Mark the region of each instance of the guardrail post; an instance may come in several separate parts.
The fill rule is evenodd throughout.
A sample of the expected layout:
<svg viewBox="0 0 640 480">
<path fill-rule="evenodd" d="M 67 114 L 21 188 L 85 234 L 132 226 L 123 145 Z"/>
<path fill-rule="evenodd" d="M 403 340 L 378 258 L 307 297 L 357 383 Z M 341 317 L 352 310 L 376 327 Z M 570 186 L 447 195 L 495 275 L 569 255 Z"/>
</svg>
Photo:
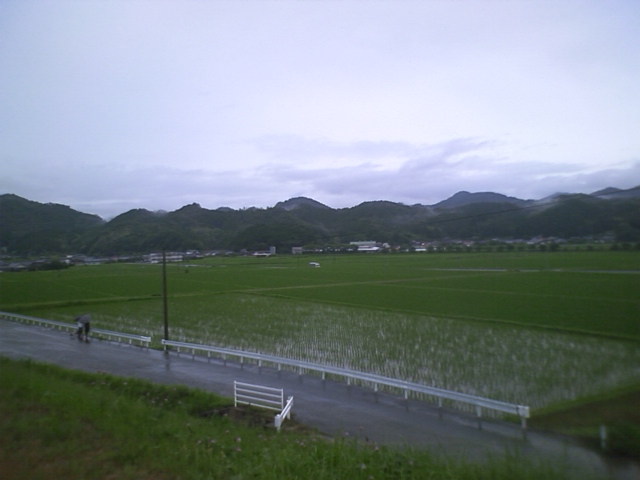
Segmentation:
<svg viewBox="0 0 640 480">
<path fill-rule="evenodd" d="M 279 415 L 275 415 L 274 424 L 278 432 L 279 432 L 282 424 L 282 417 Z"/>
<path fill-rule="evenodd" d="M 476 412 L 478 420 L 478 429 L 482 429 L 481 410 L 482 410 L 480 405 L 476 405 Z"/>
<path fill-rule="evenodd" d="M 237 407 L 237 383 L 238 382 L 234 381 L 234 408 Z"/>
<path fill-rule="evenodd" d="M 521 422 L 521 426 L 523 433 L 523 434 L 526 438 L 526 433 L 527 425 L 526 420 L 529 415 L 529 407 L 523 407 L 519 405 L 517 406 L 516 407 L 516 411 L 519 416 L 520 416 Z"/>
<path fill-rule="evenodd" d="M 283 421 L 290 418 L 290 414 L 293 404 L 293 398 L 292 396 L 288 398 L 286 405 L 280 414 L 276 414 L 274 419 L 274 423 L 276 427 L 278 432 L 279 432 Z"/>
</svg>

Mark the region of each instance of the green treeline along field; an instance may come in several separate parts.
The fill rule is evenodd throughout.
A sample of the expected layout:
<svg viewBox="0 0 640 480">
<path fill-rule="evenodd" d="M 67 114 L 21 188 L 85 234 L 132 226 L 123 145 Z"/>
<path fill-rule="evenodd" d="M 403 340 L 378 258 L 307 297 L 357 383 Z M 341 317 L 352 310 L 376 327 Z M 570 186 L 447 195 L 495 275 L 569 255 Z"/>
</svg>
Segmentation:
<svg viewBox="0 0 640 480">
<path fill-rule="evenodd" d="M 534 412 L 640 384 L 640 252 L 629 251 L 558 252 L 384 254 L 250 257 L 214 257 L 198 261 L 167 265 L 169 326 L 171 339 L 256 351 L 360 370 L 529 406 Z M 163 334 L 162 266 L 145 264 L 112 264 L 39 272 L 5 273 L 0 275 L 0 309 L 69 323 L 80 313 L 92 313 L 94 327 L 152 336 L 156 348 Z M 320 263 L 320 269 L 309 266 L 311 261 Z"/>
</svg>

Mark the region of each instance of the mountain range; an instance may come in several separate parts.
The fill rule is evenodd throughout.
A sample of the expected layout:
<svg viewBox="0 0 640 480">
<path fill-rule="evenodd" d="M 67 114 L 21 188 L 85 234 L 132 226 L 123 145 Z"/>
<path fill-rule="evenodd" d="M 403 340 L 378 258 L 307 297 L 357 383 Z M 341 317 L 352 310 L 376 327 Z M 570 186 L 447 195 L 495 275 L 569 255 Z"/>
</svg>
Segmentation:
<svg viewBox="0 0 640 480">
<path fill-rule="evenodd" d="M 0 195 L 0 250 L 9 255 L 36 255 L 48 253 L 83 253 L 93 255 L 118 255 L 130 253 L 145 253 L 161 250 L 266 250 L 272 245 L 282 252 L 290 251 L 291 246 L 334 246 L 356 241 L 372 240 L 396 245 L 409 246 L 412 242 L 457 239 L 530 238 L 536 236 L 558 237 L 566 239 L 611 235 L 616 242 L 640 242 L 640 186 L 626 190 L 610 187 L 591 194 L 558 194 L 539 200 L 524 200 L 492 192 L 459 192 L 447 199 L 433 205 L 408 205 L 386 201 L 370 201 L 348 208 L 334 209 L 310 198 L 298 197 L 279 202 L 273 207 L 235 210 L 227 207 L 209 210 L 195 203 L 171 212 L 154 212 L 143 209 L 130 210 L 108 221 L 97 216 L 79 212 L 63 205 L 34 202 L 12 194 Z"/>
</svg>

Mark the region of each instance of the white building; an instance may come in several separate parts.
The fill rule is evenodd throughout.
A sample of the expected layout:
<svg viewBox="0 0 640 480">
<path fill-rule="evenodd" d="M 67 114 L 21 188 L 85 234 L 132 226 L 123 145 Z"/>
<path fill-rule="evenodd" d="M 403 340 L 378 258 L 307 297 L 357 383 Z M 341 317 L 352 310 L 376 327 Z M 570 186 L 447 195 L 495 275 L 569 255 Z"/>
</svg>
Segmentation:
<svg viewBox="0 0 640 480">
<path fill-rule="evenodd" d="M 163 253 L 152 253 L 143 257 L 146 262 L 155 264 L 162 263 L 163 259 Z M 183 261 L 183 254 L 174 252 L 168 252 L 165 254 L 166 262 L 179 262 Z"/>
</svg>

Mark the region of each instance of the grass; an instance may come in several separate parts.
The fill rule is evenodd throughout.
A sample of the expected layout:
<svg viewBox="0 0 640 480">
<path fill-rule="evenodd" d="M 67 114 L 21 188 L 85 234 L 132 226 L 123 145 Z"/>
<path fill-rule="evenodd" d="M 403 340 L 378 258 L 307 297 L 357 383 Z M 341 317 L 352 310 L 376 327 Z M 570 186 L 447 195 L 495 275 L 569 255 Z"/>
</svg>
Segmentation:
<svg viewBox="0 0 640 480">
<path fill-rule="evenodd" d="M 640 385 L 630 385 L 590 397 L 581 398 L 574 401 L 560 403 L 549 408 L 540 410 L 529 422 L 530 426 L 537 429 L 547 430 L 575 436 L 582 438 L 593 447 L 598 447 L 600 440 L 600 427 L 604 426 L 608 429 L 605 448 L 613 455 L 621 455 L 640 459 L 640 411 L 638 407 L 640 403 Z"/>
<path fill-rule="evenodd" d="M 615 389 L 608 392 L 574 401 L 561 403 L 545 409 L 541 409 L 535 419 L 531 421 L 532 426 L 540 428 L 551 428 L 568 433 L 579 433 L 584 429 L 588 429 L 598 425 L 609 425 L 628 420 L 640 425 L 640 411 L 637 407 L 640 403 L 640 385 L 631 385 Z"/>
<path fill-rule="evenodd" d="M 561 479 L 569 477 L 569 468 L 549 462 L 541 463 L 514 455 L 488 459 L 482 464 L 436 457 L 424 450 L 388 448 L 367 443 L 358 443 L 342 438 L 332 440 L 287 425 L 279 435 L 272 426 L 265 426 L 261 412 L 240 416 L 231 414 L 229 400 L 198 390 L 190 390 L 183 387 L 154 385 L 140 380 L 65 370 L 32 362 L 18 362 L 0 358 L 0 474 L 4 480 L 59 478 L 76 479 L 97 478 L 140 479 L 299 479 L 474 479 Z"/>
</svg>

